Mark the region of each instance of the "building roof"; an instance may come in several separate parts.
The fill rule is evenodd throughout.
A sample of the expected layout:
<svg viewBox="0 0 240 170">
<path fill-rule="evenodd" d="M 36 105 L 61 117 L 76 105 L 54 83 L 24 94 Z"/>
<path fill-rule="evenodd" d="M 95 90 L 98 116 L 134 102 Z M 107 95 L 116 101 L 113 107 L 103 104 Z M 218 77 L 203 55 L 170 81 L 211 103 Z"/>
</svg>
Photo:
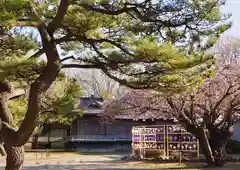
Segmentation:
<svg viewBox="0 0 240 170">
<path fill-rule="evenodd" d="M 80 98 L 79 104 L 78 104 L 76 108 L 79 109 L 98 109 L 102 107 L 103 100 L 104 99 L 100 97 L 96 97 L 92 95 L 93 96 L 88 97 L 84 97 Z"/>
<path fill-rule="evenodd" d="M 129 114 L 116 116 L 115 119 L 120 119 L 135 120 L 135 121 L 140 120 L 167 120 L 165 121 L 169 120 L 175 122 L 177 122 L 177 119 L 173 118 L 175 117 L 163 115 L 158 114 L 154 114 L 153 112 L 148 111 L 140 115 L 133 115 Z"/>
<path fill-rule="evenodd" d="M 104 106 L 107 101 L 104 102 L 103 98 L 91 96 L 89 97 L 84 97 L 80 98 L 80 100 L 79 104 L 76 109 L 83 109 L 84 116 L 85 115 L 94 115 L 102 117 L 106 116 L 107 117 L 105 114 L 105 110 Z M 158 119 L 165 120 L 176 121 L 175 118 L 172 117 L 167 115 L 159 114 L 159 111 L 153 110 L 148 110 L 141 114 L 128 114 L 127 112 L 123 114 L 115 114 L 114 119 L 134 120 L 154 120 Z"/>
</svg>

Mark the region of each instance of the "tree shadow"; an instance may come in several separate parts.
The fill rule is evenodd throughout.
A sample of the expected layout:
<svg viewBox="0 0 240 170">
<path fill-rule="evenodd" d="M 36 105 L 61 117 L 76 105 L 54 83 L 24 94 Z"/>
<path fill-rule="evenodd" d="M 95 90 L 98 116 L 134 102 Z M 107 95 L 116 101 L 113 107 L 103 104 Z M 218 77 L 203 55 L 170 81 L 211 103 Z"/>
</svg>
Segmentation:
<svg viewBox="0 0 240 170">
<path fill-rule="evenodd" d="M 53 163 L 55 164 L 51 164 L 41 163 L 40 166 L 37 162 L 35 166 L 27 166 L 29 165 L 24 166 L 24 170 L 150 170 L 146 168 L 143 168 L 121 167 L 121 165 L 119 162 L 115 161 L 88 161 L 90 162 L 75 163 L 71 165 L 71 164 L 68 165 L 67 163 L 61 164 L 62 163 L 56 164 L 56 162 Z M 0 170 L 4 170 L 4 166 L 0 166 Z"/>
<path fill-rule="evenodd" d="M 174 167 L 164 168 L 167 170 L 167 169 L 170 170 L 170 169 L 172 170 L 176 169 L 187 170 L 189 169 L 194 170 L 192 169 L 196 170 L 194 169 L 203 170 L 239 170 L 240 168 L 240 164 L 238 163 L 226 163 L 225 166 L 221 167 L 217 167 L 207 168 L 205 163 L 198 163 L 200 164 L 194 163 L 189 163 L 191 164 L 186 164 L 186 167 L 178 168 L 180 167 Z"/>
<path fill-rule="evenodd" d="M 192 166 L 194 167 L 190 166 L 186 166 L 188 167 L 174 167 L 164 168 L 164 170 L 176 170 L 174 169 L 183 170 L 189 170 L 187 169 L 196 170 L 194 169 L 201 170 L 206 170 L 202 167 L 198 167 Z"/>
<path fill-rule="evenodd" d="M 149 170 L 145 168 L 127 168 L 114 167 L 114 165 L 109 166 L 107 165 L 100 165 L 97 163 L 93 163 L 95 164 L 90 164 L 86 165 L 82 164 L 76 165 L 46 165 L 35 167 L 37 166 L 27 167 L 23 168 L 26 170 L 49 170 L 47 169 L 52 170 Z"/>
<path fill-rule="evenodd" d="M 153 163 L 148 162 L 146 161 L 140 162 L 136 161 L 132 161 L 110 160 L 101 160 L 84 161 L 78 160 L 72 159 L 74 160 L 64 161 L 59 160 L 57 161 L 53 161 L 49 160 L 49 165 L 48 162 L 41 162 L 37 161 L 33 163 L 32 161 L 31 165 L 26 164 L 24 167 L 24 170 L 147 170 L 151 169 L 160 170 L 173 170 L 178 169 L 185 170 L 196 169 L 201 170 L 199 169 L 207 170 L 209 169 L 208 168 L 204 168 L 205 163 L 201 162 L 195 163 L 185 163 L 185 166 L 178 166 L 178 164 L 166 164 L 157 162 Z M 236 170 L 240 169 L 240 164 L 234 163 L 229 163 L 223 168 L 212 168 L 208 170 L 235 170 Z M 4 170 L 4 167 L 0 165 L 0 170 Z M 152 166 L 157 167 L 155 168 L 149 168 Z"/>
</svg>

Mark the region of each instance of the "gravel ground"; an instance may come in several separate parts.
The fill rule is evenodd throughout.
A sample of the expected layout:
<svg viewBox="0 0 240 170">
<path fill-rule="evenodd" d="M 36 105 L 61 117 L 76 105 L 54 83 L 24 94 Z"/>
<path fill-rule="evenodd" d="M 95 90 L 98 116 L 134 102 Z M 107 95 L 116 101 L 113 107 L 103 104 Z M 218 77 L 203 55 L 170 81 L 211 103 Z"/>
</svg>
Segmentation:
<svg viewBox="0 0 240 170">
<path fill-rule="evenodd" d="M 198 170 L 202 169 L 203 165 L 198 163 L 190 164 L 186 167 L 182 166 L 179 167 L 179 164 L 166 164 L 154 163 L 138 162 L 140 161 L 135 162 L 131 162 L 121 161 L 120 158 L 124 155 L 84 155 L 64 153 L 59 154 L 52 153 L 50 158 L 46 158 L 45 154 L 39 155 L 36 159 L 36 154 L 32 153 L 32 154 L 27 153 L 25 160 L 24 166 L 24 170 L 148 170 L 175 169 Z M 213 170 L 240 170 L 240 163 L 230 163 L 224 168 L 210 169 Z M 0 157 L 0 170 L 4 170 L 5 161 L 5 157 Z M 204 170 L 208 170 L 205 167 Z"/>
<path fill-rule="evenodd" d="M 28 155 L 24 164 L 24 170 L 137 170 L 135 169 L 142 170 L 146 170 L 148 169 L 135 168 L 137 167 L 134 168 L 123 166 L 123 161 L 120 161 L 121 156 L 119 155 L 83 155 L 71 154 L 73 155 L 60 156 L 62 157 L 52 156 L 47 159 L 42 155 L 41 154 L 42 157 L 35 158 L 37 157 L 32 156 L 30 160 Z M 4 170 L 4 168 L 5 162 L 3 157 L 1 157 L 0 162 L 0 170 Z"/>
</svg>

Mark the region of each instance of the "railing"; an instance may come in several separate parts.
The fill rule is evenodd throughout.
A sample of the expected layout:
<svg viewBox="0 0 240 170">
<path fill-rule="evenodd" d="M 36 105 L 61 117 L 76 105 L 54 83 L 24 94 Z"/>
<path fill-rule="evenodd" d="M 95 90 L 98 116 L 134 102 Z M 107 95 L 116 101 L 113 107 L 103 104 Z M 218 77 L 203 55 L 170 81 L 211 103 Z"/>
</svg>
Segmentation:
<svg viewBox="0 0 240 170">
<path fill-rule="evenodd" d="M 131 141 L 131 136 L 123 136 L 117 135 L 118 136 L 110 135 L 112 136 L 107 135 L 109 136 L 99 135 L 73 135 L 68 137 L 64 140 L 71 141 L 98 141 Z"/>
</svg>

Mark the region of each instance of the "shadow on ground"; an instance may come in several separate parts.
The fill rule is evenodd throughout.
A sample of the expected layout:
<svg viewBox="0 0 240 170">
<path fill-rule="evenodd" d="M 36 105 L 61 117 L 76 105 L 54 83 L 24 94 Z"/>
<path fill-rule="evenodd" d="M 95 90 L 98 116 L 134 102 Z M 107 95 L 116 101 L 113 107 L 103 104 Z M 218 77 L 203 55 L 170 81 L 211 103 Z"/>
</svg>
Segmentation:
<svg viewBox="0 0 240 170">
<path fill-rule="evenodd" d="M 142 168 L 130 168 L 122 167 L 124 168 L 118 167 L 114 167 L 114 165 L 110 166 L 106 165 L 92 164 L 85 165 L 81 164 L 77 165 L 63 165 L 60 164 L 56 165 L 50 165 L 32 166 L 26 166 L 25 165 L 24 170 L 148 170 L 150 169 Z M 2 170 L 5 168 L 1 167 L 0 166 L 0 170 Z"/>
<path fill-rule="evenodd" d="M 207 168 L 203 168 L 205 163 L 188 163 L 184 165 L 186 166 L 181 166 L 177 163 L 161 163 L 157 162 L 139 161 L 127 161 L 119 160 L 119 156 L 109 155 L 105 155 L 97 157 L 85 156 L 80 156 L 82 155 L 77 156 L 73 155 L 73 156 L 66 158 L 55 159 L 51 160 L 52 159 L 46 160 L 26 161 L 24 165 L 24 170 L 171 170 L 179 169 L 184 170 L 208 170 Z M 223 168 L 213 168 L 209 170 L 240 170 L 240 163 L 229 163 Z M 4 170 L 3 163 L 4 162 L 0 162 L 0 170 Z"/>
<path fill-rule="evenodd" d="M 24 167 L 24 170 L 176 170 L 174 169 L 183 170 L 208 170 L 202 166 L 198 166 L 190 165 L 186 167 L 172 167 L 152 168 L 144 167 L 146 166 L 141 167 L 141 164 L 136 167 L 121 167 L 121 165 L 117 164 L 108 164 L 104 162 L 100 162 L 96 161 L 89 163 L 85 164 L 83 163 L 73 164 L 75 165 L 60 164 L 53 164 L 49 165 L 45 164 L 46 165 L 27 166 Z M 240 165 L 232 167 L 233 166 L 227 166 L 224 168 L 214 168 L 210 170 L 239 170 Z M 0 166 L 0 170 L 4 170 L 4 168 Z"/>
<path fill-rule="evenodd" d="M 209 168 L 205 167 L 205 164 L 203 163 L 189 163 L 191 164 L 186 164 L 186 167 L 182 167 L 180 168 L 174 167 L 164 168 L 164 170 L 173 170 L 177 169 L 180 170 L 178 169 L 185 170 L 191 170 L 189 169 L 194 170 L 240 170 L 240 164 L 238 163 L 228 163 L 223 167 Z"/>
<path fill-rule="evenodd" d="M 123 161 L 112 160 L 100 161 L 96 161 L 98 160 L 94 161 L 69 161 L 62 163 L 60 162 L 62 161 L 52 162 L 48 164 L 46 163 L 48 162 L 41 162 L 37 161 L 30 164 L 36 164 L 31 166 L 30 167 L 29 163 L 25 163 L 24 168 L 24 170 L 150 170 L 147 168 L 130 167 L 126 166 L 127 167 L 122 167 L 123 163 L 124 165 Z M 4 170 L 4 166 L 0 166 L 0 170 Z"/>
</svg>

